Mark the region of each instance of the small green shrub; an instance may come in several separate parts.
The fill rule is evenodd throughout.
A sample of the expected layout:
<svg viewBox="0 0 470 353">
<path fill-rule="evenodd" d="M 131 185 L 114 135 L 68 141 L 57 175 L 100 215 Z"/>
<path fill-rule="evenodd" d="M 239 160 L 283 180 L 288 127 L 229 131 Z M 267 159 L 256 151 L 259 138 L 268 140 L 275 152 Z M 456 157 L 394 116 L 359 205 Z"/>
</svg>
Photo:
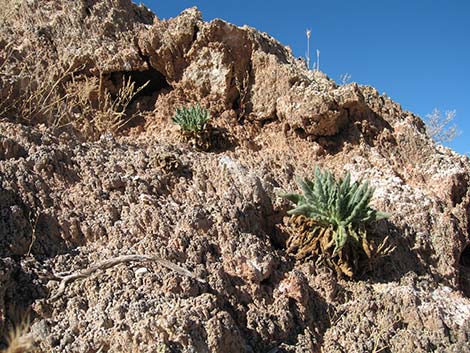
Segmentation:
<svg viewBox="0 0 470 353">
<path fill-rule="evenodd" d="M 172 118 L 173 122 L 180 126 L 183 140 L 193 146 L 196 150 L 206 151 L 210 150 L 214 143 L 213 141 L 213 128 L 209 122 L 210 118 L 210 113 L 207 109 L 203 108 L 198 104 L 192 106 L 179 108 L 177 109 L 175 114 Z"/>
<path fill-rule="evenodd" d="M 175 114 L 172 118 L 172 121 L 180 126 L 183 132 L 193 134 L 198 134 L 202 133 L 205 129 L 210 118 L 210 114 L 208 110 L 201 107 L 198 103 L 197 105 L 186 107 L 182 107 L 177 109 Z"/>
<path fill-rule="evenodd" d="M 351 178 L 349 173 L 342 179 L 336 181 L 331 173 L 327 171 L 323 172 L 316 166 L 314 180 L 303 179 L 298 182 L 304 194 L 287 193 L 280 196 L 296 204 L 296 207 L 287 213 L 297 217 L 294 223 L 301 232 L 295 232 L 288 241 L 289 251 L 295 252 L 298 258 L 303 258 L 311 255 L 325 259 L 339 272 L 351 277 L 356 269 L 362 252 L 369 259 L 375 251 L 389 250 L 384 248 L 385 241 L 375 250 L 367 240 L 366 224 L 389 216 L 387 214 L 373 209 L 370 205 L 374 190 L 368 183 L 358 181 L 351 183 Z"/>
</svg>

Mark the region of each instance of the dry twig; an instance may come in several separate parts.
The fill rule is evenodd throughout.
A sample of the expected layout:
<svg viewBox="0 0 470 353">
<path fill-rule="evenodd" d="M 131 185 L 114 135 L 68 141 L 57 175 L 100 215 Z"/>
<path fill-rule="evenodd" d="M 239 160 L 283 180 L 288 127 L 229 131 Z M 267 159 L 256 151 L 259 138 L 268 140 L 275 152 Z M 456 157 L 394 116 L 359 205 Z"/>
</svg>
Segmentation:
<svg viewBox="0 0 470 353">
<path fill-rule="evenodd" d="M 202 283 L 206 283 L 206 281 L 197 277 L 197 276 L 188 270 L 167 260 L 161 259 L 160 257 L 149 255 L 139 255 L 136 254 L 132 255 L 124 255 L 102 261 L 88 268 L 78 272 L 68 273 L 56 273 L 51 280 L 55 280 L 60 281 L 59 287 L 56 294 L 50 297 L 48 301 L 53 301 L 60 297 L 63 294 L 68 283 L 72 282 L 78 279 L 83 279 L 88 277 L 98 270 L 105 270 L 121 263 L 130 262 L 141 262 L 150 261 L 158 263 L 158 264 L 184 276 L 192 278 Z"/>
</svg>

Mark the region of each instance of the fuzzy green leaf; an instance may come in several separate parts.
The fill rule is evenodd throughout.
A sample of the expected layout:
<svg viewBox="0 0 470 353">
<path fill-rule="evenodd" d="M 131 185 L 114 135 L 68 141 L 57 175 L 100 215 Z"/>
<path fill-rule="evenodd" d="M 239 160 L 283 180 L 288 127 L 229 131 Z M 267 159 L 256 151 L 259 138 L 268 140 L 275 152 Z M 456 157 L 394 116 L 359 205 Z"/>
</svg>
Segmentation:
<svg viewBox="0 0 470 353">
<path fill-rule="evenodd" d="M 210 118 L 210 112 L 198 104 L 193 106 L 177 108 L 175 115 L 172 117 L 172 121 L 180 126 L 183 131 L 193 133 L 199 133 L 203 131 L 206 127 L 206 125 Z"/>
<path fill-rule="evenodd" d="M 280 197 L 288 200 L 296 204 L 305 203 L 305 199 L 303 195 L 292 193 L 283 193 L 278 195 L 280 196 Z"/>
</svg>

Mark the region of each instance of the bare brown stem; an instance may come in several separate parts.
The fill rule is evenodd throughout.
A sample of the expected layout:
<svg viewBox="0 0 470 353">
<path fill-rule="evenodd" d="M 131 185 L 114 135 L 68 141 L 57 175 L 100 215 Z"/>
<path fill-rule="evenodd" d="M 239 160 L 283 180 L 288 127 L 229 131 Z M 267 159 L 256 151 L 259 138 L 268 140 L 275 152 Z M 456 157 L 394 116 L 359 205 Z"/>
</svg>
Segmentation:
<svg viewBox="0 0 470 353">
<path fill-rule="evenodd" d="M 51 280 L 60 280 L 60 283 L 57 292 L 49 298 L 49 301 L 53 301 L 59 298 L 65 291 L 67 284 L 76 280 L 87 278 L 95 272 L 99 270 L 104 270 L 122 263 L 131 262 L 144 262 L 148 261 L 155 262 L 181 275 L 195 279 L 202 283 L 206 283 L 206 281 L 197 277 L 197 276 L 188 270 L 167 260 L 161 259 L 160 257 L 149 255 L 143 255 L 134 254 L 130 255 L 124 255 L 102 261 L 83 270 L 66 275 L 62 274 L 55 274 Z"/>
</svg>

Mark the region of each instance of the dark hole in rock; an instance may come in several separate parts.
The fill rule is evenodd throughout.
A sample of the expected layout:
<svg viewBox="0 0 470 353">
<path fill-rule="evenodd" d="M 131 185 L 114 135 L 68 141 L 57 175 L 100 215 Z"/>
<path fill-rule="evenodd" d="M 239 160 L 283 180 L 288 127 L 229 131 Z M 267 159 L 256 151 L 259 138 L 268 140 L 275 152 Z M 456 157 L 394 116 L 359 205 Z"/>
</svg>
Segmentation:
<svg viewBox="0 0 470 353">
<path fill-rule="evenodd" d="M 307 137 L 307 134 L 305 130 L 301 127 L 297 127 L 293 129 L 295 130 L 294 131 L 295 135 L 296 135 L 301 138 L 304 139 Z"/>
<path fill-rule="evenodd" d="M 470 244 L 467 244 L 462 252 L 460 256 L 460 260 L 459 261 L 460 265 L 470 268 Z"/>
<path fill-rule="evenodd" d="M 192 42 L 193 41 L 194 43 L 197 39 L 197 37 L 199 32 L 199 28 L 196 24 L 194 27 Z"/>
<path fill-rule="evenodd" d="M 272 116 L 262 120 L 261 122 L 260 120 L 260 126 L 263 127 L 266 125 L 270 125 L 268 124 L 273 123 L 277 121 L 278 121 L 278 117 L 275 115 Z"/>
<path fill-rule="evenodd" d="M 460 173 L 453 177 L 451 189 L 451 193 L 452 205 L 455 206 L 458 204 L 460 204 L 463 200 L 466 194 L 470 183 L 466 174 Z"/>
<path fill-rule="evenodd" d="M 232 108 L 234 111 L 238 111 L 240 108 L 240 95 L 238 94 L 234 100 L 232 104 Z"/>
<path fill-rule="evenodd" d="M 460 288 L 464 294 L 468 297 L 470 297 L 470 244 L 467 244 L 463 250 L 460 256 L 459 263 L 460 264 L 459 275 Z"/>
<path fill-rule="evenodd" d="M 229 93 L 227 98 L 229 103 L 230 101 L 232 110 L 236 112 L 238 116 L 238 122 L 243 123 L 245 118 L 253 111 L 253 106 L 250 100 L 248 88 L 240 88 L 238 87 Z M 235 85 L 235 81 L 233 81 L 233 85 Z"/>
<path fill-rule="evenodd" d="M 143 111 L 148 110 L 153 110 L 158 94 L 164 90 L 172 88 L 168 83 L 164 75 L 155 69 L 150 69 L 143 71 L 115 72 L 110 75 L 110 79 L 117 88 L 123 87 L 125 83 L 129 80 L 135 83 L 135 88 L 136 90 L 143 87 L 132 99 L 131 104 L 138 101 L 142 101 L 142 105 L 139 110 Z"/>
</svg>

